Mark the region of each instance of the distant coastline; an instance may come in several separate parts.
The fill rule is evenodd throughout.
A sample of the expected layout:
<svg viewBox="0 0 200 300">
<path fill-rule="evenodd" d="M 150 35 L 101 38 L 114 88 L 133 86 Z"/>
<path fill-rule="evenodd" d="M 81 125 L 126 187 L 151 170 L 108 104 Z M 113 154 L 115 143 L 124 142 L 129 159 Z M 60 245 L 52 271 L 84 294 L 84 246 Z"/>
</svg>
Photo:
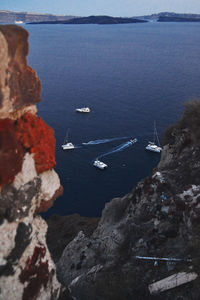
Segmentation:
<svg viewBox="0 0 200 300">
<path fill-rule="evenodd" d="M 65 15 L 61 15 L 45 14 L 39 13 L 19 12 L 15 12 L 4 10 L 0 10 L 0 23 L 14 23 L 18 22 L 27 23 L 32 22 L 49 21 L 68 20 L 74 18 L 75 18 L 75 16 Z"/>
<path fill-rule="evenodd" d="M 165 16 L 160 16 L 158 20 L 156 21 L 161 22 L 200 22 L 200 17 L 196 18 L 198 17 L 181 17 Z"/>
<path fill-rule="evenodd" d="M 162 22 L 167 22 L 171 19 L 173 18 L 173 20 L 177 19 L 177 22 L 180 18 L 182 22 L 184 19 L 186 22 L 191 20 L 191 21 L 200 19 L 200 14 L 195 14 L 183 13 L 165 12 L 161 12 L 159 13 L 158 13 L 150 15 L 146 15 L 134 17 L 135 18 L 141 19 L 149 21 L 158 21 L 162 19 L 164 21 Z"/>
<path fill-rule="evenodd" d="M 108 16 L 90 16 L 88 17 L 75 18 L 65 21 L 48 21 L 38 22 L 28 23 L 31 24 L 117 24 L 136 23 L 144 23 L 149 21 L 137 19 L 131 18 L 114 17 Z"/>
<path fill-rule="evenodd" d="M 167 12 L 163 12 L 150 15 L 137 16 L 127 17 L 122 17 L 100 16 L 94 16 L 84 17 L 68 15 L 57 15 L 41 13 L 20 12 L 16 12 L 4 10 L 0 10 L 0 23 L 20 24 L 24 23 L 33 24 L 116 24 L 135 23 L 153 22 L 200 22 L 200 14 L 194 14 Z"/>
</svg>

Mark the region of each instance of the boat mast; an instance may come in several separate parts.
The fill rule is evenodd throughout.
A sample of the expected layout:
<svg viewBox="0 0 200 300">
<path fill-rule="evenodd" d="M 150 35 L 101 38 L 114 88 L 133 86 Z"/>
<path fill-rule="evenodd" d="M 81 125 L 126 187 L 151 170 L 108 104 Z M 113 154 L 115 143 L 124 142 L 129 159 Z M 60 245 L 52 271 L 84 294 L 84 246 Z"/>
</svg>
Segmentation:
<svg viewBox="0 0 200 300">
<path fill-rule="evenodd" d="M 153 142 L 155 145 L 156 141 L 156 121 L 154 119 L 154 131 Z"/>
<path fill-rule="evenodd" d="M 63 144 L 67 143 L 68 142 L 69 132 L 69 128 L 66 133 L 65 140 L 64 138 L 64 143 Z"/>
<path fill-rule="evenodd" d="M 160 145 L 160 141 L 159 140 L 157 131 L 156 126 L 156 121 L 154 121 L 154 141 L 155 139 L 154 144 L 157 138 L 157 141 L 159 147 Z"/>
</svg>

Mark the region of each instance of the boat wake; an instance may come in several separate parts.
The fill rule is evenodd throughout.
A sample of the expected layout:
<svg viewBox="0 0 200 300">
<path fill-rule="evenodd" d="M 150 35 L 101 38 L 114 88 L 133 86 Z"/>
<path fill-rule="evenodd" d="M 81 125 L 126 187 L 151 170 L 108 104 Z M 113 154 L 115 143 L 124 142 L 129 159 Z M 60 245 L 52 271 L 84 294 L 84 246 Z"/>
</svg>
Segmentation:
<svg viewBox="0 0 200 300">
<path fill-rule="evenodd" d="M 138 139 L 133 139 L 135 140 L 131 140 L 124 143 L 116 147 L 105 153 L 98 156 L 98 158 L 102 158 L 104 157 L 112 154 L 115 153 L 122 151 L 131 146 L 138 141 L 136 140 Z"/>
<path fill-rule="evenodd" d="M 86 142 L 81 144 L 84 145 L 96 145 L 110 142 L 118 140 L 121 140 L 129 138 L 130 137 L 118 137 L 114 138 L 106 139 L 102 139 Z"/>
</svg>

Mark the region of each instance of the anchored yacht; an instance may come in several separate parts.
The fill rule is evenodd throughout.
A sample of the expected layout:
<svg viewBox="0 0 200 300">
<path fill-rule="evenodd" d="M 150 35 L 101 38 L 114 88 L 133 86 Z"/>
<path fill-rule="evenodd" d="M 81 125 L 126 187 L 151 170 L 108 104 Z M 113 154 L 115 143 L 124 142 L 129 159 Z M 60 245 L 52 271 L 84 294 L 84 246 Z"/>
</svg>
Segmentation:
<svg viewBox="0 0 200 300">
<path fill-rule="evenodd" d="M 106 169 L 108 166 L 104 163 L 98 160 L 98 158 L 94 161 L 93 165 L 98 168 L 101 169 Z"/>
<path fill-rule="evenodd" d="M 146 145 L 146 150 L 152 151 L 153 152 L 160 153 L 162 150 L 162 146 L 161 148 L 160 144 L 157 131 L 156 126 L 155 120 L 154 122 L 154 140 L 153 142 L 149 142 L 147 146 Z M 157 142 L 158 145 L 156 145 L 156 140 Z"/>
<path fill-rule="evenodd" d="M 24 22 L 20 20 L 16 20 L 15 23 L 16 24 L 23 24 Z"/>
<path fill-rule="evenodd" d="M 77 107 L 76 112 L 85 113 L 89 113 L 90 112 L 90 108 L 88 107 L 84 107 L 82 108 L 78 108 Z"/>
<path fill-rule="evenodd" d="M 62 146 L 63 151 L 64 150 L 68 150 L 76 148 L 75 147 L 73 143 L 69 142 L 68 143 L 69 130 L 68 130 Z"/>
<path fill-rule="evenodd" d="M 135 139 L 130 139 L 129 142 L 133 144 L 137 142 L 137 138 L 133 138 Z"/>
</svg>

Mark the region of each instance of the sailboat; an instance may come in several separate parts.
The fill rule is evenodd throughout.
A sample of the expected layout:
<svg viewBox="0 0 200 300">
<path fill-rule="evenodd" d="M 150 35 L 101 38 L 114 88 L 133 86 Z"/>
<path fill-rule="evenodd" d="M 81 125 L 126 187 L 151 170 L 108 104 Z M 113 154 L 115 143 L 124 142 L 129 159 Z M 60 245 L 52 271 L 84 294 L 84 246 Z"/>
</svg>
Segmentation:
<svg viewBox="0 0 200 300">
<path fill-rule="evenodd" d="M 153 142 L 149 142 L 147 146 L 146 145 L 146 150 L 148 150 L 154 152 L 160 153 L 162 150 L 162 146 L 161 148 L 160 144 L 157 131 L 156 127 L 156 123 L 154 120 L 154 136 L 153 140 L 154 140 Z M 157 143 L 159 145 L 156 145 L 156 141 Z"/>
<path fill-rule="evenodd" d="M 64 150 L 68 150 L 76 148 L 75 147 L 73 144 L 74 143 L 68 142 L 69 132 L 69 130 L 68 130 L 62 146 L 63 151 Z"/>
<path fill-rule="evenodd" d="M 85 113 L 89 113 L 90 112 L 90 108 L 88 107 L 84 107 L 82 108 L 78 108 L 77 107 L 76 112 Z"/>
</svg>

